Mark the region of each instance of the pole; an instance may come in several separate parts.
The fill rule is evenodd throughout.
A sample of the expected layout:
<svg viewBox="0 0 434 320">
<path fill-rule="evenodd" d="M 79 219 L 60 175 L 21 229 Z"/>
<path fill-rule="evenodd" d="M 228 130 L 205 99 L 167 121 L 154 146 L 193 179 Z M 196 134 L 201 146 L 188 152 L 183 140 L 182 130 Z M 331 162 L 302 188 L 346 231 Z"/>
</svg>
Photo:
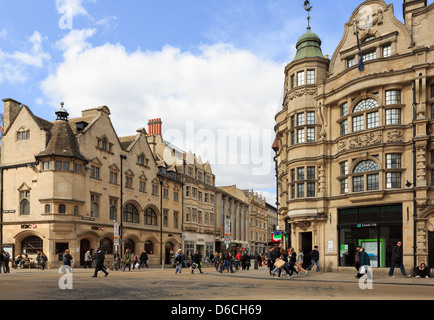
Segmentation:
<svg viewBox="0 0 434 320">
<path fill-rule="evenodd" d="M 120 168 L 121 172 L 120 181 L 120 223 L 119 227 L 120 245 L 119 243 L 120 251 L 119 255 L 121 259 L 123 256 L 123 160 L 127 160 L 127 156 L 123 155 L 120 155 L 120 164 L 121 162 Z"/>
</svg>

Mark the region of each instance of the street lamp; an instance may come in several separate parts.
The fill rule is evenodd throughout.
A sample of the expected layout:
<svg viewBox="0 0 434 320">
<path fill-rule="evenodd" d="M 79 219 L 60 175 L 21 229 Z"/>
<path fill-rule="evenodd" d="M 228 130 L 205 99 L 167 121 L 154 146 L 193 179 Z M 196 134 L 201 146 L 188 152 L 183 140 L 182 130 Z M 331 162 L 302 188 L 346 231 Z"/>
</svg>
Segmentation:
<svg viewBox="0 0 434 320">
<path fill-rule="evenodd" d="M 121 173 L 120 182 L 120 223 L 119 227 L 120 245 L 120 256 L 122 259 L 123 253 L 122 255 L 123 241 L 123 160 L 127 160 L 127 156 L 123 155 L 120 155 L 120 169 Z"/>
<path fill-rule="evenodd" d="M 164 171 L 165 167 L 159 167 L 159 171 L 157 175 L 160 185 L 160 259 L 162 267 L 164 270 L 163 253 L 163 242 L 162 238 L 163 232 L 163 195 Z"/>
</svg>

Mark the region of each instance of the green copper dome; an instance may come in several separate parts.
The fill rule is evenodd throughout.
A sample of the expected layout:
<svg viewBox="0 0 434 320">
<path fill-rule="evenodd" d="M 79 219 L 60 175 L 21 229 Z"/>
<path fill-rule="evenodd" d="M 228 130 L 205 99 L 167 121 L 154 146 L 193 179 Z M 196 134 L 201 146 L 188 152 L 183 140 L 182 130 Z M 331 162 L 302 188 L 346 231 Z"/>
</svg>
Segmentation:
<svg viewBox="0 0 434 320">
<path fill-rule="evenodd" d="M 322 41 L 316 33 L 311 32 L 311 27 L 307 27 L 307 32 L 300 37 L 298 41 L 296 46 L 297 50 L 296 56 L 295 56 L 294 60 L 305 59 L 303 58 L 319 57 L 323 58 L 321 47 Z"/>
</svg>

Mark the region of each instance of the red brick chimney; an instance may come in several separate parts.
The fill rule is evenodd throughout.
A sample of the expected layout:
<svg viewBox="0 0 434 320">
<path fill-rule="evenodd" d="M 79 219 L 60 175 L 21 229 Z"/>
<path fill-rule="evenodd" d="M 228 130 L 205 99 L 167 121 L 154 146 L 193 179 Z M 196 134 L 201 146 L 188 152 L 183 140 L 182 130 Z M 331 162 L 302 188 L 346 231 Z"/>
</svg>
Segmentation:
<svg viewBox="0 0 434 320">
<path fill-rule="evenodd" d="M 148 135 L 152 136 L 153 135 L 161 135 L 162 131 L 162 123 L 161 118 L 156 118 L 158 119 L 152 119 L 148 121 Z"/>
</svg>

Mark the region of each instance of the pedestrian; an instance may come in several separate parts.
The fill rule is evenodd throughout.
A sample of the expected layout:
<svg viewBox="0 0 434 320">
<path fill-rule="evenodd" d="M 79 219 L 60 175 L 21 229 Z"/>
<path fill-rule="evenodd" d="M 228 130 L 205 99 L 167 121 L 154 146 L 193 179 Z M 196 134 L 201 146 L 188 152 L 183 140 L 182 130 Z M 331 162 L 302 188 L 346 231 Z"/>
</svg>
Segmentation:
<svg viewBox="0 0 434 320">
<path fill-rule="evenodd" d="M 91 251 L 89 250 L 85 253 L 85 257 L 84 262 L 85 260 L 84 269 L 86 269 L 87 267 L 91 268 L 92 260 Z"/>
<path fill-rule="evenodd" d="M 177 253 L 175 255 L 175 274 L 177 274 L 179 272 L 181 274 L 183 262 L 183 258 L 182 251 L 181 249 L 178 249 Z"/>
<path fill-rule="evenodd" d="M 101 271 L 105 273 L 105 277 L 107 277 L 109 273 L 108 274 L 107 270 L 104 265 L 105 255 L 101 247 L 97 247 L 97 251 L 93 257 L 96 263 L 94 275 L 91 277 L 97 277 L 98 272 Z"/>
<path fill-rule="evenodd" d="M 416 278 L 430 278 L 430 271 L 428 267 L 427 267 L 425 263 L 421 263 L 419 267 L 418 265 L 415 269 L 415 274 Z"/>
<path fill-rule="evenodd" d="M 199 251 L 200 250 L 196 250 L 195 254 L 192 257 L 192 263 L 197 265 L 196 269 L 197 267 L 202 275 L 202 273 L 201 266 L 202 256 Z M 191 269 L 191 273 L 194 274 L 194 272 L 195 268 L 193 266 L 195 265 L 192 265 Z"/>
<path fill-rule="evenodd" d="M 316 272 L 320 272 L 319 263 L 320 254 L 319 253 L 318 246 L 314 246 L 314 248 L 311 252 L 311 264 L 308 268 L 307 271 L 311 270 L 314 265 L 316 264 Z"/>
<path fill-rule="evenodd" d="M 395 266 L 397 266 L 400 268 L 402 275 L 407 277 L 411 277 L 411 275 L 406 275 L 406 272 L 403 263 L 403 253 L 402 242 L 398 241 L 396 245 L 394 246 L 392 250 L 391 265 L 389 272 L 389 277 L 394 277 L 394 274 L 393 276 Z"/>
<path fill-rule="evenodd" d="M 275 247 L 272 247 L 269 251 L 267 255 L 268 259 L 268 266 L 270 275 L 272 275 L 272 271 L 274 267 L 274 264 L 279 254 L 279 253 Z"/>
<path fill-rule="evenodd" d="M 140 256 L 139 259 L 139 270 L 145 266 L 146 266 L 146 268 L 150 267 L 148 265 L 148 256 L 146 252 L 147 251 L 143 251 Z"/>
<path fill-rule="evenodd" d="M 136 254 L 134 253 L 132 253 L 132 263 L 133 271 L 136 267 L 137 264 L 137 268 L 139 266 L 138 263 L 138 258 Z"/>
<path fill-rule="evenodd" d="M 289 270 L 290 265 L 288 262 L 288 254 L 284 249 L 280 249 L 280 255 L 278 258 L 282 260 L 284 263 L 281 267 L 275 266 L 271 274 L 274 276 L 274 275 L 277 271 L 278 273 L 279 274 L 275 276 L 276 278 L 280 278 L 282 273 L 282 269 L 285 270 L 286 273 L 288 277 L 292 277 L 290 275 L 290 268 Z M 278 259 L 276 257 L 276 263 Z"/>
<path fill-rule="evenodd" d="M 68 269 L 72 271 L 71 264 L 72 263 L 74 262 L 73 258 L 70 254 L 70 250 L 68 249 L 66 249 L 64 254 L 63 255 L 63 267 L 64 265 L 63 271 L 65 271 L 65 266 L 70 268 Z"/>
<path fill-rule="evenodd" d="M 297 254 L 296 259 L 297 268 L 296 268 L 298 275 L 302 270 L 307 276 L 307 270 L 305 270 L 302 266 L 304 262 L 304 254 L 302 248 L 300 248 Z"/>
<path fill-rule="evenodd" d="M 132 256 L 129 249 L 126 249 L 125 257 L 124 262 L 124 266 L 123 270 L 124 272 L 127 266 L 128 266 L 130 272 L 131 270 Z"/>
<path fill-rule="evenodd" d="M 297 253 L 296 255 L 295 250 L 292 246 L 289 250 L 288 257 L 289 268 L 288 268 L 290 272 L 290 277 L 292 277 L 293 273 L 296 272 L 297 276 L 299 275 L 298 271 L 296 269 Z"/>
<path fill-rule="evenodd" d="M 37 269 L 41 269 L 41 253 L 39 250 L 37 253 L 36 259 L 37 265 Z"/>
<path fill-rule="evenodd" d="M 228 269 L 229 272 L 229 268 L 231 273 L 234 273 L 232 265 L 232 254 L 229 252 L 231 251 L 226 251 L 222 258 L 223 258 L 224 261 L 219 271 L 221 273 L 222 273 L 223 269 Z"/>
<path fill-rule="evenodd" d="M 3 252 L 4 254 L 4 250 L 1 250 L 0 255 L 0 273 L 2 272 L 2 268 L 5 273 L 4 257 Z"/>
<path fill-rule="evenodd" d="M 4 249 L 2 255 L 4 260 L 3 265 L 4 269 L 4 273 L 10 273 L 9 265 L 10 257 L 9 253 L 6 251 Z"/>
<path fill-rule="evenodd" d="M 217 271 L 218 271 L 220 260 L 221 262 L 221 254 L 217 252 L 216 252 L 214 256 L 213 263 L 216 270 Z"/>
<path fill-rule="evenodd" d="M 360 247 L 359 250 L 360 264 L 360 268 L 358 273 L 357 278 L 360 278 L 369 271 L 368 270 L 367 268 L 370 267 L 370 260 L 369 256 L 366 252 L 363 247 Z M 364 273 L 361 272 L 364 271 Z"/>
<path fill-rule="evenodd" d="M 12 267 L 17 268 L 19 267 L 21 269 L 24 262 L 24 259 L 21 253 L 19 253 L 15 258 L 14 262 L 14 266 Z"/>
<path fill-rule="evenodd" d="M 357 275 L 354 277 L 359 278 L 360 278 L 360 273 L 359 273 L 361 265 L 360 258 L 360 252 L 361 246 L 357 246 L 356 249 L 355 258 L 354 256 L 355 263 L 355 267 L 357 271 Z"/>
<path fill-rule="evenodd" d="M 44 270 L 46 266 L 46 264 L 48 260 L 47 256 L 41 251 L 40 256 L 41 270 Z"/>
</svg>

